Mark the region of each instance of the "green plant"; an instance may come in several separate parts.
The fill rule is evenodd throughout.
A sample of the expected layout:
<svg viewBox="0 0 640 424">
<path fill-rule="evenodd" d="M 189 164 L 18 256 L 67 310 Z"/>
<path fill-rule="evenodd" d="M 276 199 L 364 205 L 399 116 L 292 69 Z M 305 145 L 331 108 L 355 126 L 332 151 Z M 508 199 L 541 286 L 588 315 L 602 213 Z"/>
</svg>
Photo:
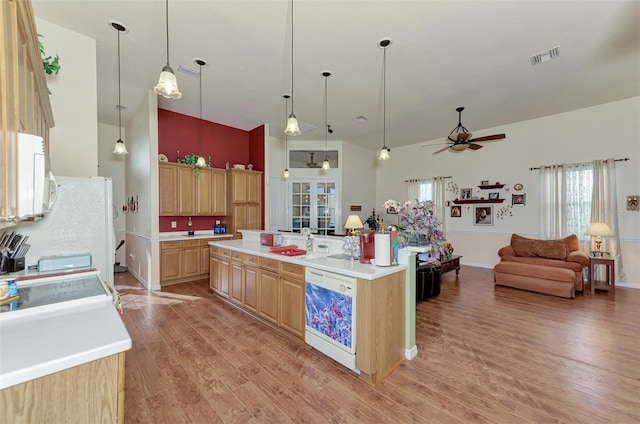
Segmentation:
<svg viewBox="0 0 640 424">
<path fill-rule="evenodd" d="M 191 153 L 186 155 L 182 158 L 177 160 L 177 163 L 186 164 L 184 165 L 189 165 L 193 168 L 194 175 L 199 176 L 199 168 L 196 164 L 199 157 L 200 156 L 194 153 Z"/>
<path fill-rule="evenodd" d="M 39 46 L 42 58 L 43 67 L 46 74 L 50 75 L 55 74 L 56 76 L 61 68 L 59 62 L 59 55 L 56 54 L 55 58 L 46 55 L 44 45 L 39 39 Z M 44 37 L 40 34 L 38 34 L 38 37 Z M 51 90 L 48 90 L 48 93 L 51 94 Z"/>
</svg>

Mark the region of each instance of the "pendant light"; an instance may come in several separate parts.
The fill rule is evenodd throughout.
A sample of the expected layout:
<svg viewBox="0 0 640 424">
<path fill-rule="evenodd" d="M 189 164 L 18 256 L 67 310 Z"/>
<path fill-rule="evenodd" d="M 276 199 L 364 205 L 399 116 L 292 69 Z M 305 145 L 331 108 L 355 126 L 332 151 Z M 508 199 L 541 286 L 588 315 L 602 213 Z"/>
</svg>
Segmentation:
<svg viewBox="0 0 640 424">
<path fill-rule="evenodd" d="M 203 148 L 203 132 L 202 127 L 203 127 L 202 104 L 202 68 L 208 64 L 202 59 L 197 58 L 194 59 L 194 63 L 199 66 L 199 98 L 200 136 L 200 154 L 197 160 L 196 165 L 198 167 L 206 167 L 206 161 L 202 154 Z"/>
<path fill-rule="evenodd" d="M 328 97 L 327 84 L 328 78 L 332 75 L 330 71 L 323 71 L 321 75 L 324 79 L 324 86 L 325 102 L 324 106 L 325 130 L 325 153 L 324 160 L 322 165 L 322 169 L 326 171 L 330 169 L 330 163 L 327 157 L 327 141 L 329 128 L 328 121 Z"/>
<path fill-rule="evenodd" d="M 288 138 L 286 132 L 285 133 L 285 169 L 282 176 L 285 180 L 289 178 L 290 174 L 288 168 L 289 153 L 288 152 Z M 291 96 L 288 94 L 284 94 L 283 97 L 285 100 L 285 119 L 288 115 L 288 100 Z"/>
<path fill-rule="evenodd" d="M 167 62 L 161 72 L 158 83 L 153 90 L 158 94 L 166 98 L 177 99 L 181 98 L 181 94 L 178 88 L 177 81 L 175 74 L 169 63 L 169 43 L 168 4 L 168 0 L 166 0 L 166 50 Z"/>
<path fill-rule="evenodd" d="M 114 148 L 113 153 L 120 155 L 124 155 L 128 154 L 124 141 L 122 139 L 122 134 L 121 113 L 122 109 L 121 100 L 121 76 L 120 53 L 120 34 L 124 32 L 124 33 L 128 33 L 129 30 L 123 25 L 119 23 L 114 21 L 110 21 L 110 26 L 117 32 L 118 62 L 118 105 L 117 103 L 119 126 L 119 136 Z"/>
<path fill-rule="evenodd" d="M 378 159 L 381 160 L 386 160 L 390 159 L 390 150 L 386 145 L 386 50 L 392 43 L 392 38 L 386 37 L 380 40 L 378 44 L 379 48 L 383 49 L 383 146 L 380 152 Z"/>
<path fill-rule="evenodd" d="M 297 119 L 294 113 L 294 106 L 293 102 L 294 90 L 294 17 L 293 0 L 291 0 L 291 99 L 292 109 L 287 121 L 287 125 L 285 131 L 285 135 L 289 135 L 296 136 L 302 133 L 299 128 Z"/>
</svg>

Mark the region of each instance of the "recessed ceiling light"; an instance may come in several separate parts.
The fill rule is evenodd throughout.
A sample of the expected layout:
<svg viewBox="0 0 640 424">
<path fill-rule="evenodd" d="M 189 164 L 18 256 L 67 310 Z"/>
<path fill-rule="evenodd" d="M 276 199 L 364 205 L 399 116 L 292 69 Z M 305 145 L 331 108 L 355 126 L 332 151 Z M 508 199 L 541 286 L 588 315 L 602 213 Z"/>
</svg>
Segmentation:
<svg viewBox="0 0 640 424">
<path fill-rule="evenodd" d="M 559 57 L 559 53 L 560 45 L 550 49 L 531 56 L 530 55 L 531 64 L 534 65 L 549 61 L 555 59 Z"/>
<path fill-rule="evenodd" d="M 124 23 L 114 20 L 109 20 L 108 22 L 108 26 L 113 30 L 117 32 L 121 32 L 123 34 L 129 33 L 129 29 L 128 28 Z"/>
<path fill-rule="evenodd" d="M 353 118 L 353 120 L 357 122 L 364 122 L 368 120 L 367 116 L 359 115 Z"/>
</svg>

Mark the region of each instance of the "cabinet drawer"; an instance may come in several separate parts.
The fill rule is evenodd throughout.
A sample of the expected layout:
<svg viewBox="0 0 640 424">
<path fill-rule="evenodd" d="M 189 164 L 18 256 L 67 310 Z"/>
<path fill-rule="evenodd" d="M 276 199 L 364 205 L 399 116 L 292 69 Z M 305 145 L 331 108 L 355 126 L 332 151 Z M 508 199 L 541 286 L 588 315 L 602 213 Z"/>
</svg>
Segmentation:
<svg viewBox="0 0 640 424">
<path fill-rule="evenodd" d="M 258 264 L 258 257 L 254 255 L 246 254 L 244 254 L 243 261 L 244 264 L 246 265 L 250 265 L 257 266 Z"/>
<path fill-rule="evenodd" d="M 199 247 L 200 245 L 200 240 L 183 240 L 182 243 L 182 247 Z"/>
<path fill-rule="evenodd" d="M 217 256 L 219 255 L 219 251 L 220 251 L 219 247 L 215 246 L 210 246 L 210 255 Z"/>
<path fill-rule="evenodd" d="M 226 249 L 222 248 L 219 248 L 219 254 L 220 258 L 227 259 L 227 261 L 230 257 L 230 251 Z"/>
<path fill-rule="evenodd" d="M 182 244 L 182 242 L 178 240 L 176 241 L 165 241 L 161 242 L 161 250 L 172 249 L 177 249 L 181 248 Z"/>
<path fill-rule="evenodd" d="M 259 257 L 259 265 L 261 268 L 277 272 L 279 271 L 279 261 L 277 260 L 263 257 Z"/>
<path fill-rule="evenodd" d="M 234 261 L 242 262 L 243 258 L 243 254 L 241 252 L 233 251 L 231 253 L 231 260 Z"/>
<path fill-rule="evenodd" d="M 216 239 L 200 239 L 200 245 L 203 246 L 208 246 L 208 244 L 210 241 L 214 241 Z"/>
<path fill-rule="evenodd" d="M 301 265 L 293 264 L 286 262 L 280 262 L 280 273 L 291 277 L 300 279 L 304 280 L 305 274 L 305 267 Z"/>
</svg>

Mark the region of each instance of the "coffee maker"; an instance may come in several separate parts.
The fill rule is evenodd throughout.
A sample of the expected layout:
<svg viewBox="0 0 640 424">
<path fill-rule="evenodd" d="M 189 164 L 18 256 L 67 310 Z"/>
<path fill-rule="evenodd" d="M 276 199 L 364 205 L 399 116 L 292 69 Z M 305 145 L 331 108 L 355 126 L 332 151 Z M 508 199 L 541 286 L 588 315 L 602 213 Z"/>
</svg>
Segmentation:
<svg viewBox="0 0 640 424">
<path fill-rule="evenodd" d="M 371 264 L 371 259 L 375 259 L 375 238 L 376 230 L 365 230 L 360 233 L 360 262 L 364 264 Z"/>
</svg>

